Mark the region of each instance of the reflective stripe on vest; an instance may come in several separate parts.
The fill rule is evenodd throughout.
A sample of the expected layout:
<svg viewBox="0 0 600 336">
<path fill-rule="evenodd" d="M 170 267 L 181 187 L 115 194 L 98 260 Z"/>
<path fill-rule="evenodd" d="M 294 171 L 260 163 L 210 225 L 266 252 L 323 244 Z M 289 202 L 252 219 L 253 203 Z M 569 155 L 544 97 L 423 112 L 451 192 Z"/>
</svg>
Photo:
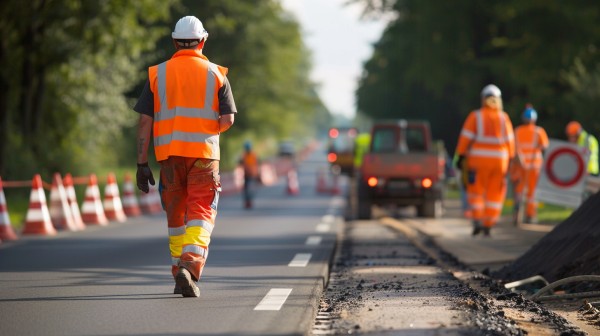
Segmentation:
<svg viewBox="0 0 600 336">
<path fill-rule="evenodd" d="M 175 156 L 194 157 L 220 160 L 219 135 L 219 120 L 218 103 L 216 110 L 214 106 L 215 100 L 215 94 L 223 81 L 224 75 L 216 64 L 211 63 L 206 60 L 207 72 L 204 92 L 198 92 L 203 98 L 203 108 L 178 106 L 182 103 L 170 101 L 173 108 L 169 108 L 168 87 L 167 79 L 171 78 L 167 73 L 167 63 L 173 61 L 173 59 L 156 66 L 156 91 L 160 104 L 160 110 L 154 112 L 155 133 L 154 144 L 158 162 L 166 159 L 171 155 Z"/>
<path fill-rule="evenodd" d="M 492 149 L 487 149 L 473 148 L 476 144 L 493 145 L 503 145 L 512 140 L 513 136 L 507 134 L 505 122 L 506 123 L 505 119 L 501 111 L 499 111 L 501 130 L 501 137 L 487 136 L 484 133 L 484 127 L 483 114 L 480 109 L 475 112 L 476 124 L 476 130 L 474 138 L 474 143 L 469 151 L 470 156 L 504 159 L 508 159 L 508 151 L 501 149 L 496 150 Z M 463 134 L 468 136 L 469 130 L 465 134 L 463 130 Z"/>
</svg>

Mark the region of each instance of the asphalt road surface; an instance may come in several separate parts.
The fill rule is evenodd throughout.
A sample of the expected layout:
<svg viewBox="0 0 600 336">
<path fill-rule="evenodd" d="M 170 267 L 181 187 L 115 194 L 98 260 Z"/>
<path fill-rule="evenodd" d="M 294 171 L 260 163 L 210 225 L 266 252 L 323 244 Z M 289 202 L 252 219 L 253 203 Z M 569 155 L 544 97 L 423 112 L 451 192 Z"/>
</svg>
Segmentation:
<svg viewBox="0 0 600 336">
<path fill-rule="evenodd" d="M 286 195 L 285 178 L 273 186 L 258 190 L 255 209 L 243 210 L 240 195 L 221 197 L 216 225 L 213 232 L 209 258 L 199 286 L 202 292 L 200 298 L 185 298 L 172 294 L 174 283 L 170 273 L 170 260 L 165 216 L 133 218 L 122 224 L 113 223 L 105 227 L 90 227 L 82 232 L 61 232 L 55 237 L 34 237 L 0 245 L 0 335 L 164 335 L 168 334 L 239 335 L 288 335 L 305 334 L 310 328 L 328 272 L 344 202 L 341 196 L 315 193 L 316 171 L 326 165 L 323 153 L 317 153 L 302 164 L 299 170 L 300 195 Z"/>
</svg>

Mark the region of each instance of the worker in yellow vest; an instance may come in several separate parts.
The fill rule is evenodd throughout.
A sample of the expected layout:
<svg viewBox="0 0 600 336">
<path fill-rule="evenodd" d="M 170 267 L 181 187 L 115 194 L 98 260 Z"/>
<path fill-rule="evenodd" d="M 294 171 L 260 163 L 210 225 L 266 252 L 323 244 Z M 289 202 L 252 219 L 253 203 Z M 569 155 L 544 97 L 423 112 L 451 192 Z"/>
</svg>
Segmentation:
<svg viewBox="0 0 600 336">
<path fill-rule="evenodd" d="M 370 133 L 361 133 L 355 138 L 354 153 L 354 167 L 353 172 L 357 172 L 360 167 L 362 166 L 364 155 L 369 152 L 371 140 L 371 136 Z"/>
<path fill-rule="evenodd" d="M 516 181 L 514 193 L 514 219 L 516 225 L 518 223 L 519 217 L 520 206 L 523 201 L 523 196 L 525 196 L 525 223 L 537 223 L 537 204 L 535 198 L 535 192 L 539 178 L 543 162 L 543 153 L 547 149 L 549 142 L 547 134 L 543 128 L 536 125 L 538 115 L 535 109 L 528 104 L 522 115 L 523 124 L 519 126 L 515 129 L 515 144 L 517 155 L 514 163 L 515 169 Z"/>
<path fill-rule="evenodd" d="M 588 160 L 588 173 L 592 175 L 598 175 L 600 170 L 599 163 L 599 147 L 597 138 L 586 131 L 585 131 L 580 123 L 576 121 L 572 121 L 567 124 L 565 131 L 569 142 L 577 144 L 583 148 Z"/>
<path fill-rule="evenodd" d="M 167 214 L 170 253 L 172 261 L 171 271 L 175 281 L 174 293 L 187 297 L 200 297 L 200 291 L 196 284 L 200 277 L 206 261 L 211 234 L 214 228 L 220 189 L 219 166 L 220 155 L 219 136 L 233 125 L 236 108 L 230 84 L 226 76 L 228 69 L 212 63 L 201 52 L 209 35 L 200 20 L 193 16 L 185 16 L 178 21 L 172 34 L 173 43 L 177 51 L 169 60 L 149 68 L 149 77 L 134 110 L 140 114 L 137 142 L 137 185 L 140 190 L 147 193 L 150 185 L 155 183 L 152 172 L 148 166 L 147 152 L 151 135 L 153 133 L 155 154 L 160 166 L 159 188 L 163 204 Z"/>
</svg>

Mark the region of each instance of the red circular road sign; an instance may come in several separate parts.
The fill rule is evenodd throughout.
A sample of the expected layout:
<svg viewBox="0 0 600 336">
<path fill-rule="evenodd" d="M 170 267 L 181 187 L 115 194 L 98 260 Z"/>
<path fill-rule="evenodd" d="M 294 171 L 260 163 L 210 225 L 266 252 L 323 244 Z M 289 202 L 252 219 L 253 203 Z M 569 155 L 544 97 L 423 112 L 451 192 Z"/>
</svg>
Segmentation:
<svg viewBox="0 0 600 336">
<path fill-rule="evenodd" d="M 545 168 L 548 179 L 553 183 L 561 187 L 567 188 L 572 186 L 578 183 L 584 174 L 585 170 L 585 164 L 582 157 L 581 153 L 571 148 L 567 147 L 559 148 L 550 154 L 546 162 Z M 567 179 L 560 179 L 553 170 L 554 164 L 557 158 L 561 157 L 565 154 L 575 158 L 575 161 L 577 165 L 577 170 L 575 174 L 571 177 Z"/>
</svg>

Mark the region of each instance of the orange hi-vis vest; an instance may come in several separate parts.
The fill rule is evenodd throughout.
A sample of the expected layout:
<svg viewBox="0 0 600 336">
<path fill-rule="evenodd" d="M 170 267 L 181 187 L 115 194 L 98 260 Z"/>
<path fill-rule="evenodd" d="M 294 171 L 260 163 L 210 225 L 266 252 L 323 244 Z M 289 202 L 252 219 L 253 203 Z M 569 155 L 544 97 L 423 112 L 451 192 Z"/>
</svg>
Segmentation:
<svg viewBox="0 0 600 336">
<path fill-rule="evenodd" d="M 505 112 L 484 107 L 482 109 L 471 112 L 466 119 L 460 134 L 456 150 L 459 155 L 467 155 L 467 166 L 470 168 L 477 168 L 488 167 L 501 164 L 505 171 L 508 166 L 508 162 L 515 154 L 514 135 L 511 121 Z"/>
<path fill-rule="evenodd" d="M 218 90 L 223 86 L 224 78 L 227 73 L 227 68 L 211 63 L 199 50 L 190 50 L 186 49 L 177 51 L 170 60 L 149 68 L 149 75 L 150 87 L 154 97 L 154 123 L 153 128 L 155 153 L 157 161 L 165 160 L 170 156 L 213 159 L 220 160 L 219 137 L 220 132 L 219 121 L 219 111 Z"/>
<path fill-rule="evenodd" d="M 542 151 L 548 147 L 548 143 L 549 141 L 546 133 L 544 129 L 533 124 L 519 125 L 515 130 L 515 142 L 517 153 L 521 162 L 521 166 L 526 169 L 541 169 L 543 162 Z"/>
<path fill-rule="evenodd" d="M 246 152 L 243 156 L 242 161 L 244 170 L 244 174 L 245 174 L 250 177 L 257 177 L 258 175 L 258 159 L 254 152 Z"/>
</svg>

